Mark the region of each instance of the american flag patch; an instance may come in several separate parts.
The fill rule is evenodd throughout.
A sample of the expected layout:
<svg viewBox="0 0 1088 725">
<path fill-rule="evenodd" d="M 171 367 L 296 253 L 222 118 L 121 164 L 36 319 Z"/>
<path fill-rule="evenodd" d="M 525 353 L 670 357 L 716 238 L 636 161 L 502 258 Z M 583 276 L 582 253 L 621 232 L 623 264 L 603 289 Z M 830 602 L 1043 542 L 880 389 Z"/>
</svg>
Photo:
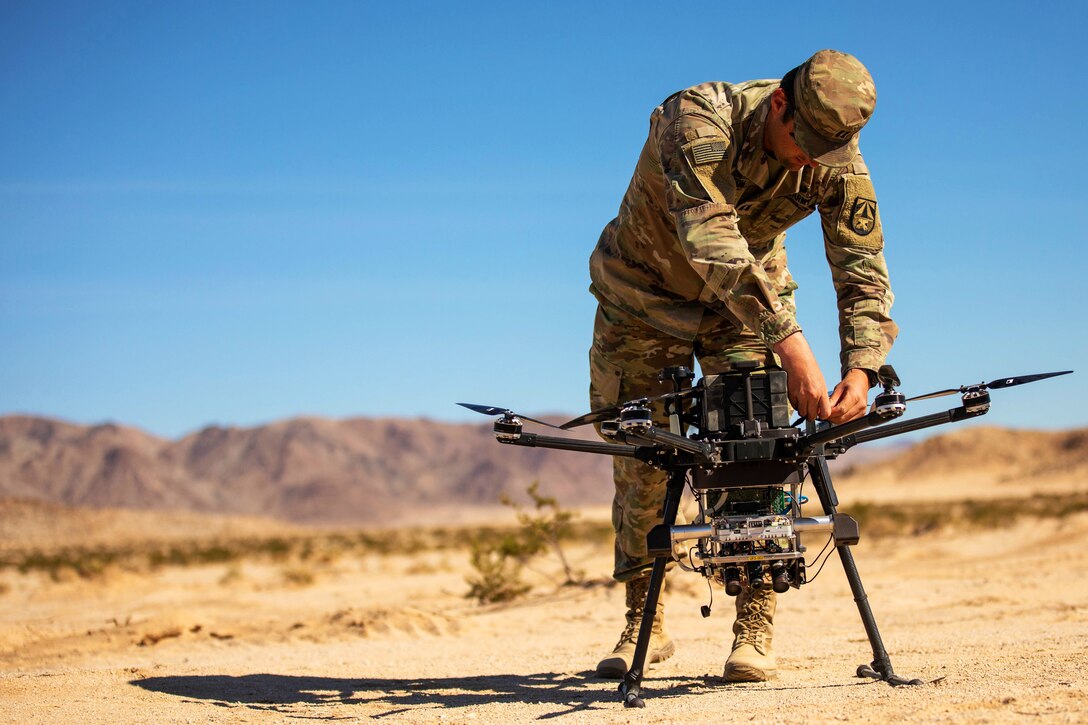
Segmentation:
<svg viewBox="0 0 1088 725">
<path fill-rule="evenodd" d="M 691 150 L 692 156 L 692 160 L 695 165 L 700 165 L 710 163 L 719 162 L 726 156 L 727 144 L 723 141 L 711 141 L 693 145 Z"/>
</svg>

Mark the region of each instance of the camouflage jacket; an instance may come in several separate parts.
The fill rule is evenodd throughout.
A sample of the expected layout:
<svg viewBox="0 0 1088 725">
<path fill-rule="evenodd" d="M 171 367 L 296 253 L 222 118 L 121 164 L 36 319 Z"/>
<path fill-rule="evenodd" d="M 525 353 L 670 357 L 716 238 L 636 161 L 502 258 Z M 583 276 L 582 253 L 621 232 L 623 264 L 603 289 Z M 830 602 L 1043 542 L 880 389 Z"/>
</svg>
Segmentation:
<svg viewBox="0 0 1088 725">
<path fill-rule="evenodd" d="M 784 230 L 819 209 L 826 252 L 838 298 L 842 372 L 855 368 L 875 371 L 883 362 L 898 332 L 888 313 L 893 300 L 883 253 L 883 237 L 873 185 L 860 153 L 847 168 L 807 167 L 792 172 L 766 155 L 761 142 L 771 94 L 780 81 L 761 80 L 741 84 L 707 83 L 676 93 L 651 113 L 649 136 L 616 218 L 606 226 L 590 259 L 591 292 L 666 333 L 690 341 L 696 337 L 704 311 L 708 309 L 757 332 L 769 347 L 798 330 L 793 293 L 797 287 L 786 266 Z"/>
</svg>

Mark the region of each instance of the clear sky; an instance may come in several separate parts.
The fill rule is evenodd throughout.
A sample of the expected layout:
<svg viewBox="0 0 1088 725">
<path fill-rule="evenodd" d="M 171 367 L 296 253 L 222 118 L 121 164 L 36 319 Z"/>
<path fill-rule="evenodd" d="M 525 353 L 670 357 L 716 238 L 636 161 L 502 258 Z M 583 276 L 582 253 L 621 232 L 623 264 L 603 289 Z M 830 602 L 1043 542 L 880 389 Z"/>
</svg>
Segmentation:
<svg viewBox="0 0 1088 725">
<path fill-rule="evenodd" d="M 437 3 L 409 2 L 0 2 L 0 413 L 33 413 L 87 423 L 112 420 L 174 437 L 210 424 L 251 425 L 300 414 L 478 420 L 453 404 L 465 400 L 533 412 L 585 410 L 593 300 L 588 291 L 588 254 L 617 207 L 643 142 L 650 110 L 674 90 L 705 81 L 778 77 L 822 47 L 857 54 L 875 76 L 880 101 L 861 143 L 877 187 L 901 333 L 891 357 L 910 394 L 1017 374 L 1081 367 L 1076 375 L 997 393 L 989 424 L 1063 428 L 1088 423 L 1085 305 L 1088 17 L 1085 3 L 713 3 L 667 13 L 660 2 Z M 827 375 L 838 372 L 835 306 L 817 219 L 791 230 L 788 244 L 803 326 Z"/>
</svg>

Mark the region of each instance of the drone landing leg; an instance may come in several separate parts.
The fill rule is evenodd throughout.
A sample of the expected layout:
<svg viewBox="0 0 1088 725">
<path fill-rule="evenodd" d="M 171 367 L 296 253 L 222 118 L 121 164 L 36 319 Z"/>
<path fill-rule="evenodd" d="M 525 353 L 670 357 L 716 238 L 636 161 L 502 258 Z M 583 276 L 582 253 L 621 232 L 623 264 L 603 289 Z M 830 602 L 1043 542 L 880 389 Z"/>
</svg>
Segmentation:
<svg viewBox="0 0 1088 725">
<path fill-rule="evenodd" d="M 652 632 L 654 617 L 661 592 L 669 556 L 660 556 L 654 560 L 637 641 L 630 668 L 619 686 L 619 691 L 623 695 L 625 707 L 645 707 L 644 701 L 641 697 L 641 685 Z M 663 514 L 663 527 L 671 527 L 675 523 L 686 478 L 686 469 L 678 469 L 670 472 L 666 492 Z"/>
<path fill-rule="evenodd" d="M 873 652 L 873 662 L 869 665 L 860 665 L 857 670 L 857 676 L 882 680 L 892 685 L 920 685 L 924 683 L 919 679 L 909 679 L 895 674 L 888 654 L 885 648 L 863 586 L 851 551 L 847 544 L 836 546 Z M 830 515 L 837 513 L 836 509 L 838 502 L 831 480 L 826 460 L 823 456 L 814 456 L 809 459 L 809 469 L 825 514 Z"/>
</svg>

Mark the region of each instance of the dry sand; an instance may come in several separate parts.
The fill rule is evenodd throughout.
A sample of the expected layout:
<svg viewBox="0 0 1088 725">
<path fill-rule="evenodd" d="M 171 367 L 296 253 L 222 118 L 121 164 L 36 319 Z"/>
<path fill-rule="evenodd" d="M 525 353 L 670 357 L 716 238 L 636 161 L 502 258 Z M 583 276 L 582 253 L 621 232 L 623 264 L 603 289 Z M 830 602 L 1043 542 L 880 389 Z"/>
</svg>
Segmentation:
<svg viewBox="0 0 1088 725">
<path fill-rule="evenodd" d="M 296 722 L 300 720 L 509 723 L 560 719 L 565 722 L 965 722 L 1080 722 L 1088 719 L 1088 657 L 1088 513 L 1059 518 L 1023 520 L 1008 528 L 864 539 L 854 552 L 896 672 L 925 681 L 921 687 L 894 687 L 853 676 L 872 656 L 841 568 L 834 556 L 815 582 L 781 596 L 775 634 L 780 676 L 770 683 L 730 685 L 719 678 L 730 640 L 731 600 L 717 591 L 711 618 L 701 619 L 698 607 L 708 601 L 704 579 L 680 572 L 670 576 L 669 627 L 679 644 L 676 656 L 650 670 L 645 683 L 646 710 L 624 709 L 614 683 L 593 678 L 592 667 L 612 646 L 621 626 L 623 591 L 606 580 L 611 558 L 608 544 L 576 545 L 570 553 L 592 582 L 584 587 L 558 589 L 536 573 L 533 593 L 518 603 L 481 607 L 465 599 L 468 558 L 465 549 L 317 557 L 306 565 L 269 559 L 138 571 L 115 567 L 92 579 L 0 571 L 0 720 L 22 723 L 109 723 Z M 844 491 L 844 500 L 865 498 L 857 491 Z"/>
</svg>

